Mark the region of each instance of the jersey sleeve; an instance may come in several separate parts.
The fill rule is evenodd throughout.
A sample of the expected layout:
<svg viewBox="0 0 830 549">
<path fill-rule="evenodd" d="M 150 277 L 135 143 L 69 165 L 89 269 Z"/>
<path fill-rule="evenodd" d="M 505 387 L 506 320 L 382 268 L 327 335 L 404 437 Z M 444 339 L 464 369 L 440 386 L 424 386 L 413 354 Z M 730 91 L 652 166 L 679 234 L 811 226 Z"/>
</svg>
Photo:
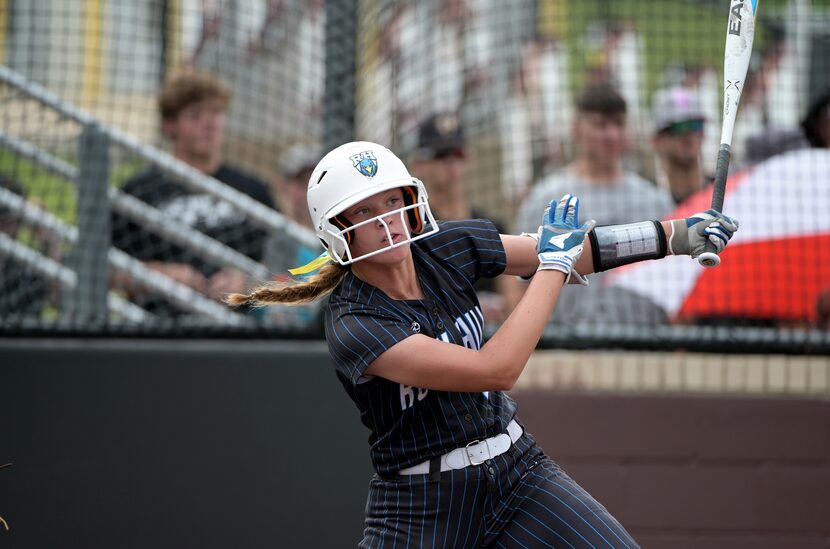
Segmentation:
<svg viewBox="0 0 830 549">
<path fill-rule="evenodd" d="M 481 278 L 493 278 L 503 273 L 506 266 L 506 256 L 499 232 L 492 221 L 485 219 L 474 219 L 470 220 L 439 222 L 440 230 L 434 236 L 423 240 L 428 252 L 441 264 L 453 266 L 473 283 Z"/>
<path fill-rule="evenodd" d="M 339 372 L 347 377 L 354 384 L 360 383 L 368 366 L 385 351 L 414 333 L 410 324 L 390 313 L 377 308 L 337 298 L 333 296 L 329 303 L 326 313 L 325 325 L 326 337 L 331 355 Z"/>
</svg>

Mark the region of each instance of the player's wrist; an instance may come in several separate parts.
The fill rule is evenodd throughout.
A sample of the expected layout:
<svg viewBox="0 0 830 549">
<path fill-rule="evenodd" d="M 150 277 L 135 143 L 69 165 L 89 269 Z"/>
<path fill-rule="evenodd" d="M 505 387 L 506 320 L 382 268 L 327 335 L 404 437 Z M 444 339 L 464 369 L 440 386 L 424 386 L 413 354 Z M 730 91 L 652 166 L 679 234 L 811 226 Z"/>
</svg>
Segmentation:
<svg viewBox="0 0 830 549">
<path fill-rule="evenodd" d="M 550 276 L 553 280 L 557 280 L 564 285 L 568 282 L 572 271 L 568 271 L 548 265 L 544 267 L 541 263 L 533 277 L 535 279 L 541 276 L 543 279 Z"/>
<path fill-rule="evenodd" d="M 688 230 L 686 222 L 686 219 L 674 219 L 669 222 L 669 231 L 666 238 L 667 255 L 691 255 Z"/>
<path fill-rule="evenodd" d="M 574 257 L 565 252 L 541 252 L 538 254 L 539 264 L 537 271 L 542 270 L 557 270 L 567 274 L 572 270 L 575 261 Z"/>
<path fill-rule="evenodd" d="M 537 274 L 545 272 L 552 273 L 561 273 L 564 277 L 562 280 L 563 285 L 567 284 L 573 272 L 573 267 L 576 260 L 579 255 L 579 250 L 570 250 L 563 252 L 540 252 L 538 255 L 540 262 L 536 272 Z"/>
</svg>

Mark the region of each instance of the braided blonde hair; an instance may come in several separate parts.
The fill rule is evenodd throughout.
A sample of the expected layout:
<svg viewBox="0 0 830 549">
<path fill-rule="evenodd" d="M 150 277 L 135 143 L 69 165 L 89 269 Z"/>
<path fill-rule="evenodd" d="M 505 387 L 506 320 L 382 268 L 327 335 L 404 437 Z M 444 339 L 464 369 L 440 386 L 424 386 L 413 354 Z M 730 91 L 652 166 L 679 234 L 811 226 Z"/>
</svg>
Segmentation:
<svg viewBox="0 0 830 549">
<path fill-rule="evenodd" d="M 259 287 L 247 294 L 234 293 L 227 296 L 225 302 L 234 306 L 246 305 L 259 306 L 278 303 L 290 305 L 300 305 L 312 302 L 328 294 L 335 289 L 349 271 L 348 269 L 335 262 L 330 262 L 323 266 L 317 273 L 305 281 L 287 285 L 278 283 L 270 283 Z"/>
</svg>

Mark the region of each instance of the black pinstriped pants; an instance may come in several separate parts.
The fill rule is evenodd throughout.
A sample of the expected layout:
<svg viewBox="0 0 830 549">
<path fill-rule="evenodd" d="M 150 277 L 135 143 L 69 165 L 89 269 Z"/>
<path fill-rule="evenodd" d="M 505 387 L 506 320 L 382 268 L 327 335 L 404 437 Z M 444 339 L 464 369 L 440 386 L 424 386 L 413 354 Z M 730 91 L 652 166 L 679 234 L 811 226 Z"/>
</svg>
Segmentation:
<svg viewBox="0 0 830 549">
<path fill-rule="evenodd" d="M 397 476 L 391 479 L 374 476 L 370 483 L 363 538 L 358 547 L 375 549 L 410 548 L 540 548 L 544 547 L 571 548 L 597 547 L 632 548 L 640 547 L 609 512 L 571 479 L 536 444 L 532 436 L 524 434 L 507 453 L 478 466 L 428 475 Z"/>
</svg>

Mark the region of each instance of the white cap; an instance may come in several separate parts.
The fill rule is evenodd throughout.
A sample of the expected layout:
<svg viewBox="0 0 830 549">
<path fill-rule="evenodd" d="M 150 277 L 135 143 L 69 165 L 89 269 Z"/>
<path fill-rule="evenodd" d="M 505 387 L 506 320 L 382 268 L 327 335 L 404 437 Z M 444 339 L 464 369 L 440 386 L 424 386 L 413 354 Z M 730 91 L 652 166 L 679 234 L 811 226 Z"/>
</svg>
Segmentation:
<svg viewBox="0 0 830 549">
<path fill-rule="evenodd" d="M 313 170 L 322 156 L 318 147 L 312 145 L 300 144 L 295 144 L 287 149 L 281 156 L 279 166 L 283 177 L 290 178 L 296 177 L 303 169 Z"/>
<path fill-rule="evenodd" d="M 676 87 L 659 90 L 654 94 L 652 115 L 653 119 L 653 125 L 655 133 L 667 128 L 674 123 L 697 120 L 704 121 L 705 119 L 697 93 L 689 88 Z"/>
</svg>

